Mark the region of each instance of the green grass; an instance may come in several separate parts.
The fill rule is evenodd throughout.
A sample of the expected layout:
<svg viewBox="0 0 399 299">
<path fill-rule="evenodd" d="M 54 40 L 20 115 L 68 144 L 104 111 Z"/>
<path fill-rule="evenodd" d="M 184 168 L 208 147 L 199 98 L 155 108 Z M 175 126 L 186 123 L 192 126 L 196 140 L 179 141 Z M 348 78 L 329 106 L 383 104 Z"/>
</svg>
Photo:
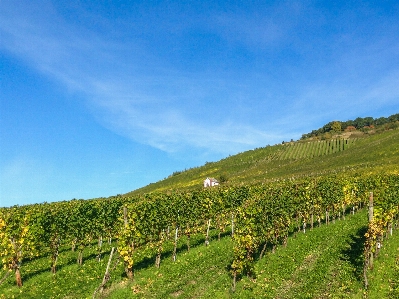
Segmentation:
<svg viewBox="0 0 399 299">
<path fill-rule="evenodd" d="M 281 247 L 274 254 L 269 252 L 256 266 L 258 274 L 256 280 L 245 279 L 241 284 L 239 290 L 240 298 L 348 298 L 356 298 L 363 285 L 362 277 L 363 261 L 363 236 L 366 229 L 367 222 L 365 210 L 346 220 L 342 220 L 328 226 L 323 226 L 305 234 L 299 233 L 292 239 L 286 248 Z"/>
<path fill-rule="evenodd" d="M 208 248 L 202 244 L 190 250 L 189 252 L 183 249 L 178 255 L 176 262 L 173 262 L 169 256 L 163 261 L 159 270 L 152 267 L 136 271 L 134 282 L 128 284 L 116 289 L 110 294 L 109 298 L 126 298 L 130 297 L 141 298 L 173 298 L 177 297 L 182 298 L 229 298 L 231 279 L 227 269 L 232 256 L 232 244 L 231 239 L 226 237 L 219 242 L 214 240 Z"/>
<path fill-rule="evenodd" d="M 399 128 L 377 134 L 348 140 L 348 144 L 342 144 L 341 140 L 319 141 L 302 141 L 269 146 L 248 151 L 214 162 L 207 163 L 203 166 L 187 170 L 163 180 L 149 185 L 129 193 L 127 195 L 174 189 L 197 189 L 202 187 L 203 181 L 206 177 L 213 177 L 217 178 L 223 175 L 229 179 L 228 184 L 251 184 L 266 181 L 295 177 L 325 175 L 339 172 L 356 173 L 354 172 L 385 171 L 391 169 L 397 170 L 399 163 Z"/>
<path fill-rule="evenodd" d="M 88 298 L 100 284 L 104 274 L 109 253 L 104 255 L 103 259 L 99 263 L 96 258 L 95 249 L 86 248 L 84 251 L 84 262 L 82 266 L 78 266 L 76 262 L 77 256 L 77 252 L 72 252 L 69 246 L 63 247 L 59 255 L 56 275 L 50 274 L 50 265 L 49 258 L 43 257 L 24 261 L 21 268 L 23 283 L 23 287 L 17 288 L 15 284 L 15 279 L 13 275 L 9 276 L 5 282 L 0 287 L 0 298 Z M 106 244 L 103 249 L 110 252 L 110 245 Z M 122 279 L 115 277 L 113 281 L 119 281 Z M 0 275 L 5 275 L 2 271 Z"/>
<path fill-rule="evenodd" d="M 374 264 L 374 269 L 368 273 L 369 285 L 369 299 L 393 298 L 399 298 L 399 268 L 395 262 L 399 260 L 399 232 L 397 229 L 391 237 L 385 241 L 377 259 Z M 392 290 L 396 286 L 396 293 Z"/>
</svg>

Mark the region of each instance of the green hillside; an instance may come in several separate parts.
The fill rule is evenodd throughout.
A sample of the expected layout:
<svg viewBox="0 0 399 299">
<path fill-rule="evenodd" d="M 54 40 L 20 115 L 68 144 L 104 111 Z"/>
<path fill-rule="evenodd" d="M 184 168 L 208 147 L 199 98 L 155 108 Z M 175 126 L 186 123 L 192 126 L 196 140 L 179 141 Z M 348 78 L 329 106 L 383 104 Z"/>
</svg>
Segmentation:
<svg viewBox="0 0 399 299">
<path fill-rule="evenodd" d="M 399 130 L 396 121 L 382 127 L 337 133 L 320 131 L 319 135 L 311 134 L 299 141 L 293 141 L 248 151 L 199 167 L 173 173 L 166 179 L 121 196 L 0 208 L 0 299 L 9 298 L 399 298 Z M 214 177 L 220 181 L 222 188 L 202 188 L 205 177 Z M 367 206 L 374 195 L 374 217 L 369 218 Z M 110 252 L 115 252 L 112 261 Z"/>
<path fill-rule="evenodd" d="M 386 131 L 372 132 L 367 134 L 357 131 L 350 134 L 342 134 L 328 140 L 316 140 L 308 139 L 255 149 L 231 156 L 216 162 L 210 162 L 201 167 L 194 168 L 180 172 L 178 171 L 165 179 L 128 193 L 128 195 L 173 189 L 191 189 L 202 188 L 203 180 L 210 176 L 220 180 L 222 184 L 251 184 L 264 181 L 294 177 L 310 176 L 344 172 L 350 172 L 371 169 L 379 169 L 393 168 L 399 164 L 399 129 L 391 129 Z"/>
</svg>

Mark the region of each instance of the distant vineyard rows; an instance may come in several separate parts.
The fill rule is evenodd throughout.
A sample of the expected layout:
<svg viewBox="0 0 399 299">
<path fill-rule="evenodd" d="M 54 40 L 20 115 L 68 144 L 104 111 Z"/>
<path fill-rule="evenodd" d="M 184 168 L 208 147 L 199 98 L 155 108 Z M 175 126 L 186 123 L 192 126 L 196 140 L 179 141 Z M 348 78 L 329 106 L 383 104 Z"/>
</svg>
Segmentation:
<svg viewBox="0 0 399 299">
<path fill-rule="evenodd" d="M 274 155 L 269 156 L 271 160 L 284 160 L 293 159 L 295 160 L 300 159 L 317 157 L 332 154 L 346 150 L 352 146 L 356 142 L 357 138 L 353 138 L 349 139 L 336 139 L 317 141 L 287 143 L 286 143 Z"/>
<path fill-rule="evenodd" d="M 303 142 L 288 142 L 271 147 L 262 148 L 262 157 L 251 155 L 245 158 L 241 158 L 240 163 L 243 164 L 253 165 L 253 161 L 277 161 L 298 160 L 319 157 L 333 154 L 347 150 L 353 146 L 358 140 L 358 138 L 349 138 L 345 139 L 341 138 L 336 139 L 311 141 Z"/>
</svg>

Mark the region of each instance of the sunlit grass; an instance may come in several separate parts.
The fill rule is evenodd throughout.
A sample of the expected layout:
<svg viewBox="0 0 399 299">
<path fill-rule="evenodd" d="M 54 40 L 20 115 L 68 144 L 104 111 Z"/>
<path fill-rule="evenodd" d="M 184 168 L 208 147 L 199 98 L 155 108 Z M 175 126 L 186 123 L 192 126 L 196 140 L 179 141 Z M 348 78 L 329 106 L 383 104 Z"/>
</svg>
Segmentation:
<svg viewBox="0 0 399 299">
<path fill-rule="evenodd" d="M 135 191 L 133 193 L 151 192 L 158 190 L 181 189 L 197 189 L 202 187 L 202 181 L 208 177 L 218 177 L 223 174 L 228 178 L 227 184 L 252 184 L 260 182 L 286 178 L 324 175 L 344 172 L 349 173 L 377 171 L 382 169 L 393 170 L 398 169 L 399 161 L 399 130 L 398 129 L 351 140 L 340 151 L 335 140 L 334 146 L 335 150 L 329 150 L 328 141 L 313 141 L 281 144 L 252 150 L 228 157 L 217 162 L 207 163 L 203 166 L 183 171 L 179 175 L 173 176 Z M 340 150 L 343 145 L 339 145 Z"/>
</svg>

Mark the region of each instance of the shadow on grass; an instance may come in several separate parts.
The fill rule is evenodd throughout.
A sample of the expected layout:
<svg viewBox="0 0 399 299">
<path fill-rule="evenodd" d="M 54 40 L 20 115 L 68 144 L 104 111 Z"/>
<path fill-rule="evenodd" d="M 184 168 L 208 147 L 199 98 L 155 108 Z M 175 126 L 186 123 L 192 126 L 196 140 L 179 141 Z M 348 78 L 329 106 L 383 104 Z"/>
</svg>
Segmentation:
<svg viewBox="0 0 399 299">
<path fill-rule="evenodd" d="M 24 272 L 24 267 L 22 267 L 22 277 L 25 283 L 35 276 L 47 273 L 52 276 L 51 272 L 50 261 L 49 259 L 45 259 L 35 271 Z M 78 252 L 76 251 L 72 253 L 70 247 L 65 247 L 60 249 L 60 254 L 63 253 L 63 255 L 68 254 L 64 259 L 64 263 L 56 265 L 56 271 L 55 278 L 60 270 L 66 267 L 77 264 L 77 258 Z M 155 267 L 155 254 L 150 257 L 146 257 L 142 258 L 135 264 L 134 269 L 135 271 L 151 267 Z M 193 248 L 200 246 L 205 246 L 205 236 L 200 234 L 194 234 L 190 242 L 190 247 Z M 187 252 L 186 236 L 181 236 L 178 241 L 177 252 L 177 257 L 178 259 L 180 254 Z M 169 240 L 169 248 L 162 253 L 162 260 L 169 259 L 172 259 L 173 251 L 172 241 Z M 83 264 L 86 262 L 97 258 L 97 253 L 89 252 L 84 252 L 83 257 Z M 210 242 L 218 242 L 217 237 L 217 232 L 211 230 L 210 238 Z M 104 250 L 102 253 L 102 259 L 108 259 L 109 255 L 108 250 Z M 221 233 L 221 238 L 229 236 L 232 232 L 226 231 Z M 28 262 L 38 262 L 38 260 L 43 259 L 43 257 L 30 259 Z M 127 277 L 124 271 L 120 273 L 120 277 Z M 120 260 L 119 263 L 124 264 Z M 11 279 L 9 276 L 7 280 Z M 162 261 L 161 262 L 161 268 L 162 266 Z"/>
<path fill-rule="evenodd" d="M 366 241 L 365 234 L 367 231 L 367 226 L 363 226 L 354 234 L 350 236 L 350 238 L 348 242 L 349 248 L 342 251 L 341 253 L 341 257 L 344 261 L 348 261 L 355 269 L 355 276 L 359 281 L 363 280 L 363 276 L 364 256 L 363 254 L 365 241 Z"/>
<path fill-rule="evenodd" d="M 139 271 L 139 270 L 151 267 L 155 267 L 155 261 L 156 255 L 152 254 L 149 258 L 149 256 L 142 258 L 135 263 L 134 267 L 134 271 Z M 164 245 L 167 249 L 162 252 L 161 257 L 161 268 L 164 261 L 168 259 L 171 260 L 173 256 L 173 240 L 167 240 Z M 205 236 L 201 234 L 195 234 L 191 237 L 190 244 L 190 248 L 195 248 L 201 246 L 205 246 Z M 179 259 L 179 255 L 187 251 L 187 242 L 186 236 L 181 236 L 178 240 L 176 251 L 176 258 Z M 210 231 L 209 239 L 209 243 L 218 242 L 217 230 Z M 226 231 L 221 233 L 220 237 L 223 238 L 231 236 L 231 231 Z M 125 272 L 121 273 L 121 277 L 127 278 L 127 276 Z"/>
<path fill-rule="evenodd" d="M 46 273 L 53 277 L 57 277 L 57 273 L 61 271 L 64 268 L 73 265 L 77 265 L 77 259 L 78 253 L 77 251 L 73 252 L 69 250 L 68 257 L 63 257 L 64 261 L 56 266 L 56 273 L 54 276 L 51 272 L 50 260 L 49 259 L 44 262 L 40 265 L 41 267 L 33 271 L 25 272 L 22 266 L 22 276 L 24 282 L 29 281 L 32 277 Z M 83 265 L 87 261 L 97 259 L 97 253 L 91 253 L 83 252 Z M 103 259 L 108 258 L 109 253 L 104 252 L 102 255 Z"/>
<path fill-rule="evenodd" d="M 22 277 L 24 282 L 25 282 L 29 281 L 32 277 L 45 273 L 47 273 L 52 276 L 51 269 L 50 265 L 47 266 L 49 267 L 41 267 L 41 268 L 34 271 L 30 271 L 26 273 L 23 272 L 24 269 L 22 268 Z M 69 258 L 67 262 L 56 266 L 56 270 L 57 272 L 61 270 L 63 268 L 77 263 L 76 259 L 72 258 Z M 46 264 L 51 264 L 48 261 Z"/>
</svg>

